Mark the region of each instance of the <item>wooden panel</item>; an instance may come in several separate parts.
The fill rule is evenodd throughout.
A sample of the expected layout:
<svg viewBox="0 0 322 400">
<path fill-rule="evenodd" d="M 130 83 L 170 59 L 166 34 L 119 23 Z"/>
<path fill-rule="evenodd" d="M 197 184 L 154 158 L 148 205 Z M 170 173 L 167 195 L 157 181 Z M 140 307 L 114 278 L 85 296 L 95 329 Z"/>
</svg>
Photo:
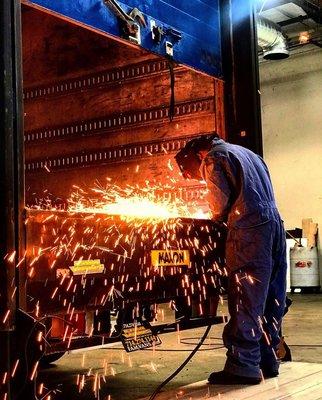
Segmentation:
<svg viewBox="0 0 322 400">
<path fill-rule="evenodd" d="M 52 96 L 63 95 L 81 92 L 85 90 L 106 88 L 107 86 L 120 84 L 124 81 L 130 81 L 140 78 L 149 77 L 152 75 L 168 72 L 169 69 L 167 60 L 157 58 L 152 60 L 152 58 L 145 62 L 130 64 L 92 73 L 66 79 L 59 81 L 59 84 L 51 83 L 26 87 L 24 90 L 24 99 L 27 101 L 37 99 L 41 97 L 48 99 Z M 177 65 L 176 67 L 176 71 L 184 68 Z"/>
<path fill-rule="evenodd" d="M 170 100 L 170 81 L 169 74 L 158 74 L 145 79 L 124 81 L 117 85 L 112 85 L 107 88 L 89 90 L 85 91 L 83 90 L 64 97 L 57 97 L 41 98 L 31 101 L 26 101 L 25 112 L 25 128 L 27 132 L 32 129 L 38 129 L 44 126 L 54 126 L 78 120 L 81 114 L 83 118 L 94 118 L 103 117 L 118 110 L 117 114 L 130 112 L 135 107 L 136 110 L 141 110 L 155 108 L 168 108 Z M 200 99 L 207 98 L 214 93 L 213 82 L 206 77 L 191 71 L 181 71 L 176 74 L 175 93 L 175 98 L 177 103 L 182 103 L 191 99 Z M 65 109 L 61 109 L 63 103 Z"/>
<path fill-rule="evenodd" d="M 169 391 L 158 395 L 158 400 L 168 400 L 176 398 L 183 400 L 200 400 L 206 398 L 210 400 L 220 399 L 225 400 L 233 399 L 236 400 L 257 399 L 266 400 L 299 399 L 316 400 L 321 399 L 322 389 L 322 364 L 313 364 L 292 362 L 281 366 L 281 375 L 277 378 L 269 379 L 258 385 L 252 386 L 248 386 L 227 385 L 223 386 L 219 385 L 209 385 L 206 381 L 198 382 L 174 391 Z M 176 395 L 180 392 L 180 398 Z"/>
<path fill-rule="evenodd" d="M 124 163 L 121 159 L 118 163 L 106 163 L 100 160 L 96 163 L 86 162 L 80 163 L 77 168 L 65 169 L 64 165 L 59 168 L 51 170 L 51 167 L 43 168 L 37 173 L 28 173 L 27 199 L 30 203 L 30 198 L 37 197 L 46 197 L 49 192 L 53 194 L 52 199 L 58 198 L 67 199 L 71 193 L 73 185 L 78 185 L 84 188 L 93 188 L 96 181 L 104 187 L 111 180 L 121 186 L 138 184 L 140 186 L 145 187 L 145 182 L 149 181 L 150 185 L 167 184 L 171 184 L 170 178 L 177 180 L 180 188 L 189 187 L 188 192 L 183 196 L 178 195 L 176 196 L 187 199 L 193 197 L 196 199 L 202 198 L 199 185 L 180 179 L 179 172 L 174 166 L 172 154 L 152 156 L 143 159 L 133 158 L 128 158 Z M 175 168 L 173 170 L 169 168 L 169 162 Z M 164 189 L 166 193 L 170 193 L 173 191 Z M 204 205 L 204 200 L 199 204 Z M 180 189 L 176 192 L 180 193 Z"/>
<path fill-rule="evenodd" d="M 28 87 L 42 84 L 51 83 L 56 80 L 63 80 L 95 72 L 113 68 L 157 58 L 158 57 L 140 48 L 134 49 L 127 46 L 123 46 L 116 42 L 100 36 L 93 32 L 68 23 L 48 14 L 23 6 L 22 19 L 23 57 L 24 86 Z"/>
<path fill-rule="evenodd" d="M 169 124 L 167 116 L 154 121 L 134 125 L 130 124 L 108 130 L 88 131 L 74 135 L 69 128 L 70 135 L 67 132 L 67 128 L 62 127 L 59 131 L 56 129 L 57 140 L 48 137 L 53 130 L 39 131 L 26 136 L 26 155 L 28 162 L 39 158 L 44 160 L 49 157 L 60 156 L 78 153 L 88 150 L 107 150 L 111 147 L 121 147 L 139 143 L 149 145 L 151 141 L 158 142 L 168 139 L 187 136 L 188 138 L 197 134 L 195 133 L 210 131 L 215 129 L 216 123 L 214 115 L 201 110 L 192 112 L 182 117 L 173 124 Z M 49 144 L 44 153 L 44 145 Z M 47 139 L 39 137 L 43 134 Z M 78 143 L 75 147 L 75 139 Z M 63 140 L 64 146 L 60 145 Z"/>
<path fill-rule="evenodd" d="M 63 203 L 69 195 L 74 184 L 91 188 L 97 179 L 104 184 L 107 176 L 120 185 L 133 184 L 145 184 L 146 179 L 156 184 L 169 184 L 174 176 L 178 181 L 178 187 L 189 187 L 175 194 L 191 199 L 202 199 L 202 188 L 196 184 L 182 181 L 177 168 L 169 170 L 169 162 L 174 165 L 173 157 L 189 138 L 217 129 L 224 137 L 223 82 L 180 66 L 175 66 L 175 119 L 169 122 L 170 80 L 168 61 L 143 51 L 125 46 L 33 10 L 23 13 L 25 94 L 26 194 L 28 204 L 32 204 L 36 198 L 44 197 L 50 192 L 54 198 L 60 198 Z"/>
</svg>

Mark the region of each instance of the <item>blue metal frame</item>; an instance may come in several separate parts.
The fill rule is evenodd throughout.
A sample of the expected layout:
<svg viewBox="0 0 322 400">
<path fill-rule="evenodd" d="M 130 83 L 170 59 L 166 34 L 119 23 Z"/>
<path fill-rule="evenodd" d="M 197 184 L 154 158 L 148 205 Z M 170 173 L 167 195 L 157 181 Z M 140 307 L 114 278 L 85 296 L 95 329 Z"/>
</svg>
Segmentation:
<svg viewBox="0 0 322 400">
<path fill-rule="evenodd" d="M 219 0 L 122 0 L 117 3 L 128 13 L 136 6 L 143 13 L 147 22 L 147 27 L 141 27 L 141 46 L 150 51 L 163 56 L 166 56 L 165 41 L 171 41 L 174 46 L 174 60 L 178 62 L 200 70 L 208 74 L 218 77 L 222 77 Z M 39 6 L 82 24 L 116 37 L 120 37 L 119 25 L 116 17 L 105 4 L 102 0 L 23 0 L 27 4 Z M 170 28 L 177 30 L 182 34 L 181 40 L 176 41 L 170 34 L 163 36 L 159 44 L 153 43 L 150 27 L 150 20 L 153 20 L 166 31 Z"/>
</svg>

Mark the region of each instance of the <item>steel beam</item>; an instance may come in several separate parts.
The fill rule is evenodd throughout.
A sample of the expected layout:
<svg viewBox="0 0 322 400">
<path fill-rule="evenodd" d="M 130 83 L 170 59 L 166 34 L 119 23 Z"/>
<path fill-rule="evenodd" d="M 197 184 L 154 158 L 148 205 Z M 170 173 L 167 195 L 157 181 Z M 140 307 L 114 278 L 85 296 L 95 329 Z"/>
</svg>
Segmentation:
<svg viewBox="0 0 322 400">
<path fill-rule="evenodd" d="M 301 15 L 299 16 L 278 22 L 277 24 L 282 27 L 290 25 L 297 23 L 301 23 L 309 18 L 307 15 Z"/>
<path fill-rule="evenodd" d="M 257 7 L 258 10 L 265 11 L 285 4 L 292 3 L 302 8 L 307 15 L 316 22 L 320 24 L 322 23 L 322 9 L 321 2 L 317 1 L 299 0 L 272 0 L 265 2 L 263 6 L 260 1 Z"/>
<path fill-rule="evenodd" d="M 226 95 L 225 104 L 226 114 L 227 136 L 229 141 L 246 147 L 261 155 L 263 151 L 262 144 L 261 109 L 257 43 L 256 24 L 256 16 L 254 4 L 253 0 L 221 0 L 221 8 L 222 46 L 224 79 L 226 83 Z"/>
<path fill-rule="evenodd" d="M 22 111 L 21 38 L 20 15 L 20 0 L 1 0 L 0 5 L 0 86 L 1 99 L 0 116 L 1 125 L 0 134 L 0 235 L 0 360 L 1 391 L 7 400 L 12 399 L 12 391 L 10 378 L 16 359 L 12 351 L 15 347 L 15 317 L 19 299 L 19 287 L 17 278 L 16 267 L 23 246 L 22 233 L 23 185 L 23 142 L 22 121 L 23 115 Z"/>
<path fill-rule="evenodd" d="M 305 0 L 292 0 L 291 2 L 295 3 L 297 5 L 302 8 L 307 15 L 317 23 L 320 24 L 322 23 L 322 10 L 321 3 L 317 4 L 313 2 Z M 288 1 L 284 0 L 282 3 L 287 3 L 291 1 Z"/>
</svg>

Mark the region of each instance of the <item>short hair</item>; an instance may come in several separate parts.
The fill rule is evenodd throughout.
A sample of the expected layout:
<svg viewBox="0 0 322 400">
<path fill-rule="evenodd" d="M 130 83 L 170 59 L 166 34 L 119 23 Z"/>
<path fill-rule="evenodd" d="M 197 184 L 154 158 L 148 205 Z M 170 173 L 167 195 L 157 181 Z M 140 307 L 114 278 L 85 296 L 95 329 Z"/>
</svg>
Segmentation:
<svg viewBox="0 0 322 400">
<path fill-rule="evenodd" d="M 209 132 L 207 133 L 203 133 L 198 137 L 191 140 L 185 145 L 185 149 L 188 150 L 195 151 L 196 153 L 203 150 L 208 150 L 211 145 L 212 141 L 219 138 L 219 135 L 215 132 Z"/>
</svg>

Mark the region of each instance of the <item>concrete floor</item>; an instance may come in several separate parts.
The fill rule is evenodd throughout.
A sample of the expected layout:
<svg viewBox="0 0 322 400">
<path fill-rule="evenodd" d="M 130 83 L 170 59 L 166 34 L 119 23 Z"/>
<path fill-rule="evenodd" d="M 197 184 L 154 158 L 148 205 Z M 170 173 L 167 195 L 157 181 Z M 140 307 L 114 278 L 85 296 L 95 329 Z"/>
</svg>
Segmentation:
<svg viewBox="0 0 322 400">
<path fill-rule="evenodd" d="M 161 336 L 163 344 L 154 351 L 150 350 L 126 353 L 118 343 L 115 348 L 104 348 L 67 354 L 54 365 L 41 371 L 38 378 L 38 382 L 44 382 L 45 386 L 52 388 L 59 388 L 62 393 L 55 398 L 74 400 L 89 400 L 98 398 L 102 400 L 134 400 L 147 396 L 184 361 L 201 337 L 205 328 L 180 332 L 179 337 L 177 333 L 166 334 Z M 284 320 L 284 336 L 291 348 L 294 361 L 321 363 L 322 359 L 322 294 L 308 295 L 292 294 L 293 304 L 289 313 Z M 225 359 L 225 350 L 222 346 L 221 337 L 223 324 L 212 327 L 208 338 L 200 350 L 178 376 L 167 385 L 167 389 L 174 389 L 195 382 L 206 379 L 210 372 L 222 369 Z M 78 376 L 86 375 L 84 379 L 85 385 L 79 394 L 77 383 Z M 101 389 L 94 394 L 94 389 L 99 379 Z M 225 305 L 218 311 L 225 314 Z"/>
</svg>

